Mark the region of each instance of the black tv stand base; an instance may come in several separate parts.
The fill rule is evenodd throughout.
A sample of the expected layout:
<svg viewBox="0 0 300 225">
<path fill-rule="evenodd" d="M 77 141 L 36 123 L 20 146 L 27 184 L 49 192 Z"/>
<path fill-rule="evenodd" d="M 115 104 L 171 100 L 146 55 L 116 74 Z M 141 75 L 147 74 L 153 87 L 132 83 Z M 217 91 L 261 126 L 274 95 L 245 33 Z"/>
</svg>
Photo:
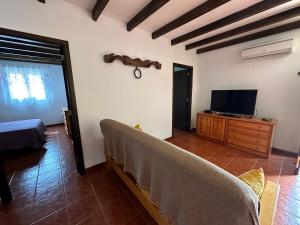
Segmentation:
<svg viewBox="0 0 300 225">
<path fill-rule="evenodd" d="M 244 116 L 232 114 L 220 113 L 216 114 L 218 115 L 228 117 L 237 118 L 241 118 Z"/>
</svg>

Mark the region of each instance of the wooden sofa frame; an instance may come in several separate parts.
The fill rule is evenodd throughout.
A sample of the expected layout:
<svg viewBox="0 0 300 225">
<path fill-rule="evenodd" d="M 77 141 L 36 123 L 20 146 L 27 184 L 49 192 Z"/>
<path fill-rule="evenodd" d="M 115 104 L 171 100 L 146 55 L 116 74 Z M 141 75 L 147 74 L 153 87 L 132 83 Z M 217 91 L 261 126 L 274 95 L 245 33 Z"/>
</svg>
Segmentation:
<svg viewBox="0 0 300 225">
<path fill-rule="evenodd" d="M 121 166 L 116 164 L 111 158 L 107 157 L 107 167 L 110 171 L 112 168 L 115 172 L 140 202 L 157 223 L 159 225 L 171 225 L 166 219 L 160 212 L 156 205 L 151 202 L 149 198 L 144 191 L 139 188 L 136 184 L 135 180 L 130 176 L 124 172 Z M 260 215 L 259 217 L 260 225 L 273 225 L 273 222 L 276 211 L 278 197 L 280 186 L 272 181 L 267 181 L 260 203 L 261 203 L 260 208 Z"/>
</svg>

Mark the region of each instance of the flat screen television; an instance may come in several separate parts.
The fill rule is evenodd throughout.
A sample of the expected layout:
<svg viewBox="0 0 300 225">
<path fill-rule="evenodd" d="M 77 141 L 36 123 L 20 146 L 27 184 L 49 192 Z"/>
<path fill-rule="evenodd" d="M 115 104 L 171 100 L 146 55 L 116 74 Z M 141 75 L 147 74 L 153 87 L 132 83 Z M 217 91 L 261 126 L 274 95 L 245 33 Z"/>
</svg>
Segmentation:
<svg viewBox="0 0 300 225">
<path fill-rule="evenodd" d="M 212 111 L 219 112 L 227 114 L 231 114 L 248 115 L 253 116 L 255 111 L 257 92 L 257 90 L 212 90 L 211 99 L 211 106 L 210 110 Z"/>
</svg>

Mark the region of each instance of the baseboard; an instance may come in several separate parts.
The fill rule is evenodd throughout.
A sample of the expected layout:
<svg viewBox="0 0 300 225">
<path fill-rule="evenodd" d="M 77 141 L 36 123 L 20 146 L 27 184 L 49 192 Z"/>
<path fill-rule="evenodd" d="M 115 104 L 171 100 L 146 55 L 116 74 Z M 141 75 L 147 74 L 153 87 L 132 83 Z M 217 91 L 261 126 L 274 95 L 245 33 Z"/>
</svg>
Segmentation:
<svg viewBox="0 0 300 225">
<path fill-rule="evenodd" d="M 47 127 L 57 126 L 60 125 L 64 125 L 64 123 L 59 123 L 55 124 L 51 124 L 45 126 Z"/>
<path fill-rule="evenodd" d="M 105 167 L 106 162 L 102 162 L 102 163 L 97 164 L 88 168 L 86 168 L 86 172 L 89 176 L 90 175 L 102 169 L 104 168 L 102 167 Z"/>
<path fill-rule="evenodd" d="M 274 153 L 280 155 L 288 157 L 292 157 L 294 158 L 298 157 L 298 154 L 296 153 L 281 149 L 275 148 L 273 146 L 272 150 L 272 154 Z"/>
</svg>

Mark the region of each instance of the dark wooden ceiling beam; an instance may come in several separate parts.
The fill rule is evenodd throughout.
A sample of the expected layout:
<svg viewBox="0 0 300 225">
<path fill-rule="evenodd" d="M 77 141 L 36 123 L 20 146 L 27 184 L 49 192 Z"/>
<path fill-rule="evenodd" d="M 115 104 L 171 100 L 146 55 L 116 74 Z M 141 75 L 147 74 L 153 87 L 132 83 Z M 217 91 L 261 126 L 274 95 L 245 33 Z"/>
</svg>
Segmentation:
<svg viewBox="0 0 300 225">
<path fill-rule="evenodd" d="M 250 41 L 269 36 L 280 33 L 285 32 L 296 29 L 300 28 L 300 21 L 295 21 L 297 22 L 293 22 L 283 25 L 277 27 L 262 31 L 257 33 L 251 34 L 241 37 L 227 41 L 221 43 L 206 47 L 198 49 L 197 51 L 197 55 L 198 54 L 211 51 L 222 48 L 238 44 Z"/>
<path fill-rule="evenodd" d="M 174 20 L 165 25 L 152 33 L 152 38 L 155 39 L 179 27 L 199 17 L 216 8 L 230 1 L 231 0 L 209 0 L 200 5 L 186 13 Z"/>
<path fill-rule="evenodd" d="M 170 0 L 153 0 L 148 4 L 127 23 L 127 30 L 130 31 L 132 30 L 149 17 L 159 9 L 165 5 Z"/>
<path fill-rule="evenodd" d="M 109 1 L 110 0 L 97 0 L 97 1 L 92 11 L 92 19 L 95 21 L 97 21 L 104 9 L 107 5 Z"/>
<path fill-rule="evenodd" d="M 251 16 L 275 7 L 290 1 L 292 0 L 263 0 L 263 1 L 249 7 L 245 9 L 230 15 L 226 17 L 209 24 L 183 35 L 171 40 L 171 44 L 174 45 L 181 43 L 188 40 L 199 36 L 212 31 L 223 27 Z"/>
<path fill-rule="evenodd" d="M 300 15 L 300 6 L 295 8 L 294 8 L 275 15 L 266 18 L 246 25 L 236 28 L 220 34 L 201 40 L 190 44 L 186 45 L 186 50 L 188 50 L 201 46 L 225 39 L 231 37 L 260 28 L 274 24 L 280 22 L 287 20 Z"/>
</svg>

